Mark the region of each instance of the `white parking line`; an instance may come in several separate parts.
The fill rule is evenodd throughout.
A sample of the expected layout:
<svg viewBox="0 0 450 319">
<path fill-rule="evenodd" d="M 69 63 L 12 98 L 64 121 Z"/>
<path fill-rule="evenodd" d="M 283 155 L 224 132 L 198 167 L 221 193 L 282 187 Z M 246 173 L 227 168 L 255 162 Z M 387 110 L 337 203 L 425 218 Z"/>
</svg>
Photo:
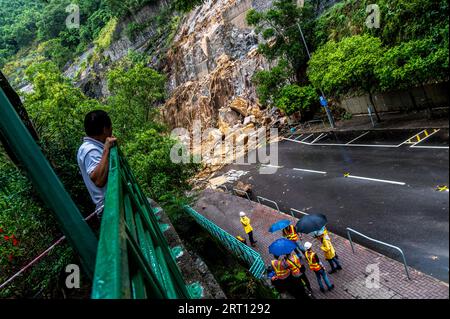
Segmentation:
<svg viewBox="0 0 450 319">
<path fill-rule="evenodd" d="M 300 135 L 296 138 L 293 140 L 297 140 L 303 136 L 305 135 L 303 134 Z"/>
<path fill-rule="evenodd" d="M 261 166 L 275 168 L 283 168 L 283 166 L 278 166 L 266 164 L 261 164 Z"/>
<path fill-rule="evenodd" d="M 449 149 L 449 146 L 413 146 L 415 145 L 411 146 L 411 148 L 415 148 L 430 149 Z"/>
<path fill-rule="evenodd" d="M 347 145 L 352 143 L 353 142 L 366 135 L 371 132 L 368 131 L 362 134 L 356 138 L 345 144 Z"/>
<path fill-rule="evenodd" d="M 300 141 L 301 142 L 303 142 L 310 137 L 314 135 L 312 134 L 308 135 L 307 137 Z"/>
<path fill-rule="evenodd" d="M 327 174 L 327 172 L 321 171 L 312 170 L 304 169 L 297 168 L 293 168 L 293 170 L 299 171 L 303 171 L 308 172 L 322 174 Z"/>
<path fill-rule="evenodd" d="M 349 175 L 345 176 L 349 178 L 350 178 L 366 180 L 380 182 L 388 183 L 392 184 L 401 185 L 405 185 L 405 183 L 404 182 L 400 182 L 387 180 L 377 179 L 364 177 Z"/>
<path fill-rule="evenodd" d="M 325 133 L 321 133 L 318 137 L 311 142 L 311 144 L 313 144 L 322 138 L 326 136 L 326 134 Z"/>
</svg>

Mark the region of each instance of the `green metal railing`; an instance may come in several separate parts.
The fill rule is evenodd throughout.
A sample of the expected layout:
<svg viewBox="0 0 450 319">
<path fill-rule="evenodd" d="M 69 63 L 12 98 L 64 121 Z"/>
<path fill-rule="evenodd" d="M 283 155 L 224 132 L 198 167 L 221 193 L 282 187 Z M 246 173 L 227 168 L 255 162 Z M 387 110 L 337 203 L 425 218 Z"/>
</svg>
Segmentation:
<svg viewBox="0 0 450 319">
<path fill-rule="evenodd" d="M 92 299 L 144 299 L 148 298 L 163 299 L 194 298 L 194 290 L 187 286 L 177 265 L 174 257 L 160 227 L 156 216 L 157 210 L 153 209 L 138 185 L 125 159 L 120 153 L 117 147 L 111 148 L 107 189 L 104 207 L 93 285 Z"/>
<path fill-rule="evenodd" d="M 198 223 L 213 236 L 219 240 L 222 245 L 223 245 L 231 252 L 250 266 L 249 271 L 255 278 L 260 279 L 263 275 L 265 271 L 265 264 L 260 254 L 246 245 L 230 234 L 200 214 L 191 207 L 185 204 L 184 211 L 186 212 L 195 219 L 197 223 Z"/>
</svg>

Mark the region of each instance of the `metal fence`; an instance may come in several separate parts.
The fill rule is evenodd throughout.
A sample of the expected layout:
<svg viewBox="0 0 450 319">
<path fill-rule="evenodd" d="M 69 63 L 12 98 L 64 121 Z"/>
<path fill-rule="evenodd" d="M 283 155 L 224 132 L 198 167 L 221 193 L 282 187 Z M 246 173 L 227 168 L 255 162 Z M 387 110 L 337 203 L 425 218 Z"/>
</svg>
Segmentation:
<svg viewBox="0 0 450 319">
<path fill-rule="evenodd" d="M 186 285 L 169 246 L 161 230 L 153 209 L 137 183 L 124 157 L 119 154 L 118 148 L 114 147 L 111 151 L 107 190 L 102 221 L 91 298 L 96 299 L 144 299 L 148 298 L 161 299 L 193 298 L 194 294 Z"/>
<path fill-rule="evenodd" d="M 366 239 L 371 241 L 394 249 L 398 251 L 402 256 L 406 274 L 408 279 L 411 279 L 409 274 L 408 267 L 407 265 L 405 256 L 402 250 L 398 247 L 378 240 L 369 237 L 357 231 L 347 227 L 346 229 L 347 231 L 347 235 L 351 245 L 353 253 L 355 253 L 353 242 L 351 237 L 351 233 L 354 233 Z"/>
<path fill-rule="evenodd" d="M 259 253 L 252 249 L 224 230 L 196 211 L 191 206 L 185 205 L 184 210 L 191 216 L 206 230 L 214 237 L 218 239 L 222 245 L 224 245 L 227 249 L 249 265 L 249 271 L 254 277 L 259 279 L 263 276 L 265 269 L 264 261 Z"/>
<path fill-rule="evenodd" d="M 281 212 L 277 203 L 276 202 L 266 198 L 259 196 L 257 196 L 258 203 L 261 204 L 261 201 L 264 201 L 269 202 L 273 204 L 275 204 L 275 206 L 278 212 L 281 213 Z"/>
</svg>

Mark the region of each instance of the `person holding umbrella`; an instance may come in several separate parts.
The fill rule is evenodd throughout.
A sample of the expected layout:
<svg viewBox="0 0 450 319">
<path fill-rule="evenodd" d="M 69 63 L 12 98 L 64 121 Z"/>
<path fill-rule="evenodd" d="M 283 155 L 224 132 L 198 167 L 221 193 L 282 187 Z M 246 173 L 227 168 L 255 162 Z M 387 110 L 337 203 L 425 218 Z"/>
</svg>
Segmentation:
<svg viewBox="0 0 450 319">
<path fill-rule="evenodd" d="M 328 291 L 330 291 L 334 289 L 334 285 L 330 283 L 328 276 L 323 265 L 319 259 L 316 253 L 311 249 L 312 245 L 310 242 L 306 242 L 304 246 L 305 246 L 306 252 L 305 251 L 305 256 L 308 262 L 310 269 L 311 270 L 315 273 L 319 287 L 320 287 L 320 291 L 324 293 L 325 291 L 323 284 L 321 279 L 323 278 L 323 280 L 327 286 L 328 287 Z"/>
<path fill-rule="evenodd" d="M 296 247 L 296 244 L 285 238 L 279 238 L 272 243 L 269 247 L 269 253 L 273 255 L 275 259 L 271 261 L 271 270 L 272 268 L 275 275 L 271 277 L 273 286 L 279 291 L 284 291 L 286 290 L 290 292 L 296 297 L 300 297 L 305 296 L 305 290 L 300 292 L 299 288 L 302 287 L 301 279 L 306 277 L 302 277 L 301 265 L 300 260 L 295 253 L 292 253 Z M 309 287 L 309 282 L 306 278 L 305 282 Z M 306 295 L 311 296 L 310 289 Z M 290 255 L 288 257 L 284 255 Z"/>
<path fill-rule="evenodd" d="M 250 223 L 250 219 L 246 216 L 245 212 L 240 211 L 240 221 L 244 228 L 244 230 L 247 234 L 249 238 L 252 247 L 255 247 L 255 244 L 258 242 L 254 240 L 253 235 L 253 229 Z"/>
<path fill-rule="evenodd" d="M 301 242 L 301 237 L 297 231 L 294 225 L 289 225 L 282 230 L 283 236 L 284 237 L 290 240 L 295 243 L 297 247 L 295 250 L 299 258 L 301 258 L 301 256 L 300 252 L 304 253 L 305 250 Z"/>
<path fill-rule="evenodd" d="M 303 258 L 302 257 L 300 252 L 304 253 L 304 249 L 300 241 L 300 237 L 294 225 L 291 225 L 291 221 L 284 219 L 285 220 L 280 220 L 273 224 L 271 226 L 268 231 L 272 233 L 276 231 L 282 230 L 283 237 L 293 242 L 296 246 L 295 250 L 299 258 Z"/>
</svg>

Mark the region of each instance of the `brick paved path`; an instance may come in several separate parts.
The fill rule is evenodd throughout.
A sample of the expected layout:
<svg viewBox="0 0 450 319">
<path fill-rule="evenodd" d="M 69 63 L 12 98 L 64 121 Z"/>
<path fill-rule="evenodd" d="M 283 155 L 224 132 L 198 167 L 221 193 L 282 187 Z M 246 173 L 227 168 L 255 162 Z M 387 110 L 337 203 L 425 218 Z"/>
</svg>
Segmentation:
<svg viewBox="0 0 450 319">
<path fill-rule="evenodd" d="M 447 284 L 409 267 L 411 280 L 407 279 L 403 264 L 355 243 L 355 253 L 353 254 L 348 240 L 335 234 L 330 234 L 341 263 L 344 269 L 328 276 L 336 287 L 332 292 L 320 293 L 314 274 L 308 268 L 307 275 L 311 283 L 315 297 L 319 299 L 413 299 L 449 299 L 449 288 Z M 245 211 L 251 220 L 255 238 L 258 242 L 254 249 L 260 253 L 267 265 L 271 262 L 271 256 L 268 252 L 268 246 L 275 240 L 281 237 L 281 232 L 269 233 L 268 228 L 275 222 L 281 219 L 297 220 L 289 215 L 280 213 L 266 206 L 235 196 L 221 192 L 207 189 L 200 196 L 194 208 L 200 213 L 234 236 L 239 235 L 248 239 L 239 221 L 239 211 Z M 373 270 L 366 271 L 366 267 L 372 264 L 378 264 L 380 273 L 380 288 L 366 288 L 366 278 Z M 326 268 L 330 269 L 329 265 L 324 258 L 318 240 L 304 234 L 304 240 L 313 243 L 313 248 L 319 255 Z"/>
</svg>

